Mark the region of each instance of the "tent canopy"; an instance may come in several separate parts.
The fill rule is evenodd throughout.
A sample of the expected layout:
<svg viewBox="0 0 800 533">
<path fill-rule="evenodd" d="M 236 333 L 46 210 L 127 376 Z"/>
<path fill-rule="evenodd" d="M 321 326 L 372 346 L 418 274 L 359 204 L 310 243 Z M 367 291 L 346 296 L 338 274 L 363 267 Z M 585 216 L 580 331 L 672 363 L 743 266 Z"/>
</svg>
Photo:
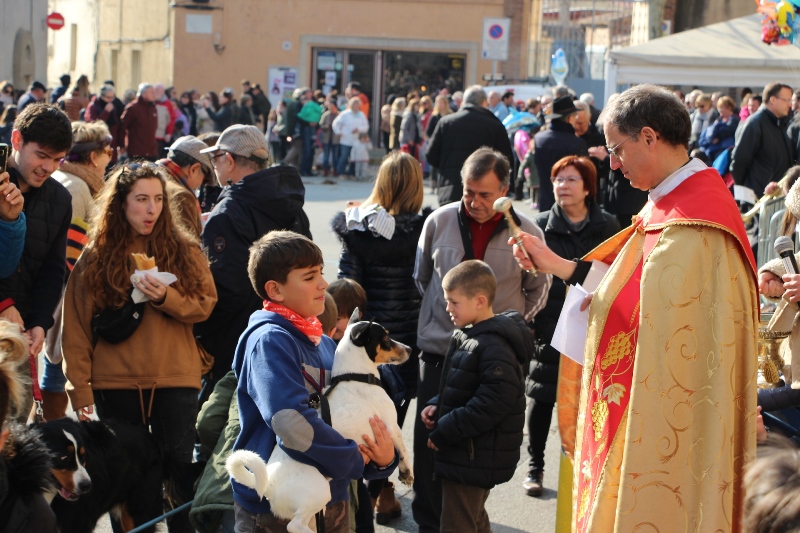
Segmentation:
<svg viewBox="0 0 800 533">
<path fill-rule="evenodd" d="M 796 86 L 800 80 L 800 48 L 793 45 L 778 46 L 765 44 L 761 40 L 762 16 L 758 13 L 663 37 L 638 45 L 609 51 L 606 60 L 606 96 L 616 91 L 616 84 L 651 83 L 667 85 L 690 85 L 724 87 L 741 87 L 745 86 L 762 87 L 771 82 L 780 81 Z"/>
</svg>

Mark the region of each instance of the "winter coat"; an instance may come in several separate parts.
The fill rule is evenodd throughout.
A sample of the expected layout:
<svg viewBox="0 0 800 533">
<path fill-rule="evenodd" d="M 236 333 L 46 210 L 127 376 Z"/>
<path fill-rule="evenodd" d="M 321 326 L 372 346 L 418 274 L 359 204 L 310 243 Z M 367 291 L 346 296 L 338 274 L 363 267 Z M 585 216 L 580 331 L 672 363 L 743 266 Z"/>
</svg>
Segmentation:
<svg viewBox="0 0 800 533">
<path fill-rule="evenodd" d="M 263 124 L 266 124 L 272 106 L 266 95 L 261 90 L 257 95 L 251 90 L 250 94 L 253 100 L 253 112 L 257 120 L 261 115 Z"/>
<path fill-rule="evenodd" d="M 390 116 L 389 125 L 390 123 L 390 129 L 389 146 L 390 150 L 395 150 L 400 148 L 400 135 L 402 124 L 402 114 L 392 112 Z"/>
<path fill-rule="evenodd" d="M 125 145 L 130 158 L 138 157 L 155 158 L 159 156 L 156 138 L 156 130 L 158 126 L 158 113 L 155 103 L 146 101 L 139 97 L 126 106 L 121 118 L 120 139 L 127 138 Z"/>
<path fill-rule="evenodd" d="M 576 137 L 574 129 L 570 124 L 560 119 L 551 121 L 549 129 L 539 132 L 534 136 L 535 148 L 534 159 L 540 179 L 539 208 L 542 212 L 550 209 L 556 203 L 550 178 L 553 165 L 564 157 L 569 155 L 588 156 L 588 147 L 583 139 Z"/>
<path fill-rule="evenodd" d="M 644 206 L 647 202 L 649 197 L 648 192 L 632 187 L 629 180 L 625 177 L 619 169 L 610 171 L 606 191 L 606 196 L 604 204 L 605 209 L 619 218 L 629 218 L 638 213 Z M 626 227 L 630 225 L 630 220 L 621 223 L 626 224 Z"/>
<path fill-rule="evenodd" d="M 720 118 L 705 130 L 703 131 L 698 140 L 698 146 L 708 157 L 712 162 L 722 151 L 734 146 L 734 137 L 739 121 L 738 116 L 732 115 L 727 122 Z"/>
<path fill-rule="evenodd" d="M 555 403 L 560 355 L 558 351 L 550 345 L 566 295 L 566 283 L 555 276 L 549 291 L 546 305 L 535 318 L 534 325 L 536 344 L 528 370 L 526 384 L 526 394 L 538 402 L 551 404 Z M 539 214 L 534 221 L 544 233 L 548 247 L 561 257 L 568 259 L 576 259 L 581 258 L 597 246 L 618 232 L 620 228 L 618 220 L 612 215 L 600 209 L 595 202 L 589 208 L 589 224 L 576 232 L 570 228 L 559 205 L 555 204 L 551 210 Z"/>
<path fill-rule="evenodd" d="M 526 403 L 523 390 L 523 369 L 533 348 L 533 335 L 518 312 L 510 311 L 454 332 L 444 365 L 439 393 L 427 405 L 437 405 L 436 426 L 428 436 L 438 449 L 435 455 L 435 473 L 439 477 L 467 485 L 489 489 L 512 478 L 519 460 L 525 420 Z"/>
<path fill-rule="evenodd" d="M 415 144 L 421 142 L 422 138 L 422 131 L 419 114 L 408 111 L 402 117 L 399 139 L 400 145 L 409 144 Z"/>
<path fill-rule="evenodd" d="M 26 228 L 25 245 L 19 267 L 9 276 L 0 280 L 0 304 L 13 302 L 28 329 L 39 326 L 46 331 L 54 324 L 53 313 L 61 297 L 66 271 L 67 232 L 72 218 L 72 203 L 70 193 L 54 179 L 46 179 L 39 188 L 32 188 L 24 194 L 24 212 L 26 216 Z M 16 168 L 9 168 L 11 182 L 18 186 L 20 177 Z"/>
<path fill-rule="evenodd" d="M 426 156 L 428 163 L 439 170 L 441 174 L 438 190 L 439 204 L 443 205 L 461 199 L 463 190 L 461 175 L 462 166 L 469 156 L 479 148 L 485 146 L 495 149 L 505 156 L 512 165 L 514 157 L 506 129 L 498 119 L 489 110 L 479 106 L 464 105 L 459 111 L 441 118 L 434 131 L 427 149 Z"/>
<path fill-rule="evenodd" d="M 324 145 L 332 144 L 337 146 L 340 142 L 340 135 L 333 132 L 332 123 L 339 115 L 326 110 L 321 117 L 320 121 L 321 139 L 321 143 Z"/>
<path fill-rule="evenodd" d="M 111 148 L 116 148 L 124 144 L 124 136 L 120 137 L 120 132 L 122 125 L 120 117 L 116 109 L 116 107 L 110 111 L 105 111 L 106 102 L 95 95 L 85 111 L 84 120 L 89 123 L 99 120 L 104 122 L 108 128 L 112 138 Z M 116 162 L 117 156 L 116 151 L 112 157 L 112 164 Z"/>
<path fill-rule="evenodd" d="M 751 188 L 759 198 L 763 195 L 766 185 L 771 182 L 778 182 L 794 163 L 794 152 L 790 138 L 786 132 L 788 117 L 779 119 L 763 105 L 756 113 L 750 116 L 737 133 L 736 144 L 733 150 L 730 169 L 735 183 Z"/>
<path fill-rule="evenodd" d="M 108 305 L 84 279 L 85 268 L 94 251 L 89 244 L 76 264 L 68 281 L 63 303 L 62 346 L 65 374 L 69 381 L 67 388 L 71 403 L 76 409 L 94 404 L 94 391 L 107 389 L 126 390 L 149 390 L 157 388 L 189 388 L 200 389 L 201 377 L 211 367 L 208 355 L 198 346 L 191 325 L 208 318 L 217 299 L 212 277 L 208 268 L 204 268 L 199 288 L 193 293 L 182 294 L 172 286 L 167 286 L 164 300 L 158 304 L 151 301 L 145 303 L 141 322 L 130 337 L 116 344 L 109 343 L 102 337 L 95 338 L 91 326 L 92 318 Z M 126 248 L 126 258 L 132 253 L 148 253 L 148 237 L 136 236 Z M 200 265 L 206 264 L 207 259 L 198 245 L 188 259 Z M 182 273 L 172 272 L 180 278 Z"/>
<path fill-rule="evenodd" d="M 10 222 L 0 221 L 0 280 L 13 274 L 19 264 L 24 249 L 26 230 L 26 218 L 24 213 L 21 213 L 16 221 Z"/>
<path fill-rule="evenodd" d="M 188 135 L 196 136 L 198 134 L 197 129 L 197 109 L 193 102 L 188 104 L 179 104 L 178 107 L 179 109 L 186 118 L 188 122 Z"/>
<path fill-rule="evenodd" d="M 240 431 L 240 425 L 236 390 L 238 381 L 234 372 L 230 370 L 216 385 L 208 400 L 204 403 L 198 415 L 196 427 L 198 439 L 201 447 L 201 455 L 209 458 L 201 476 L 197 482 L 195 494 L 189 517 L 195 529 L 201 533 L 216 533 L 221 523 L 223 511 L 234 511 L 233 494 L 229 476 L 225 464 L 227 458 L 233 450 L 234 443 Z"/>
<path fill-rule="evenodd" d="M 230 126 L 234 124 L 237 118 L 234 112 L 234 109 L 232 105 L 222 105 L 219 110 L 215 111 L 210 107 L 207 110 L 209 116 L 214 122 L 216 131 L 222 132 Z"/>
<path fill-rule="evenodd" d="M 340 144 L 347 146 L 355 146 L 359 141 L 359 134 L 369 132 L 369 125 L 366 116 L 361 112 L 354 113 L 349 109 L 339 114 L 334 120 L 332 124 L 333 132 L 340 136 Z M 353 130 L 358 130 L 354 134 Z"/>
<path fill-rule="evenodd" d="M 209 319 L 195 326 L 195 333 L 203 347 L 215 357 L 213 372 L 216 377 L 221 377 L 230 370 L 239 336 L 246 328 L 250 315 L 262 307 L 262 299 L 256 294 L 248 277 L 247 268 L 250 246 L 269 231 L 287 229 L 311 237 L 308 218 L 303 210 L 305 190 L 298 171 L 292 166 L 273 166 L 250 175 L 235 184 L 224 188 L 203 229 L 202 244 L 207 248 L 218 296 L 218 301 Z"/>
<path fill-rule="evenodd" d="M 393 339 L 412 347 L 416 346 L 417 327 L 420 309 L 421 297 L 413 278 L 416 248 L 425 218 L 431 213 L 429 209 L 422 214 L 405 214 L 395 215 L 395 231 L 390 240 L 371 232 L 347 228 L 344 211 L 337 213 L 331 222 L 332 229 L 343 244 L 339 259 L 338 278 L 347 278 L 355 280 L 365 289 L 368 303 L 363 311 L 365 319 L 374 319 L 390 331 Z"/>
<path fill-rule="evenodd" d="M 52 466 L 51 453 L 41 439 L 38 431 L 14 424 L 10 428 L 13 454 L 5 455 L 0 453 L 0 533 L 58 533 L 55 516 L 42 493 L 52 488 Z"/>
</svg>

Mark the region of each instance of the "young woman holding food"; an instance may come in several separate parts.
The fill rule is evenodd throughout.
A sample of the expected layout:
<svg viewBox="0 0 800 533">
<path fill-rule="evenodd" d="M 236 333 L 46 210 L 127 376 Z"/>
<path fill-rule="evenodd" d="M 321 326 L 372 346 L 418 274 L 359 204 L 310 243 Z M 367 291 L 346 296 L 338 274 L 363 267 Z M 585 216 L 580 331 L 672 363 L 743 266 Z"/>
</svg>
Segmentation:
<svg viewBox="0 0 800 533">
<path fill-rule="evenodd" d="M 193 480 L 190 475 L 201 375 L 210 368 L 211 359 L 196 343 L 192 330 L 193 324 L 207 319 L 217 299 L 216 291 L 207 260 L 197 239 L 178 224 L 170 209 L 164 177 L 159 167 L 149 163 L 131 163 L 113 171 L 100 195 L 90 227 L 89 242 L 70 276 L 64 298 L 62 344 L 70 400 L 79 417 L 85 419 L 92 413 L 94 405 L 101 420 L 111 418 L 149 427 L 165 451 L 167 461 L 181 466 L 174 481 L 179 496 L 191 498 Z M 136 265 L 132 254 L 151 256 L 159 271 L 173 273 L 178 280 L 168 286 L 149 274 L 132 276 L 135 270 L 147 269 L 150 265 Z M 180 513 L 170 523 L 170 531 L 191 531 L 187 513 Z M 130 299 L 135 287 L 150 300 L 135 307 Z"/>
</svg>

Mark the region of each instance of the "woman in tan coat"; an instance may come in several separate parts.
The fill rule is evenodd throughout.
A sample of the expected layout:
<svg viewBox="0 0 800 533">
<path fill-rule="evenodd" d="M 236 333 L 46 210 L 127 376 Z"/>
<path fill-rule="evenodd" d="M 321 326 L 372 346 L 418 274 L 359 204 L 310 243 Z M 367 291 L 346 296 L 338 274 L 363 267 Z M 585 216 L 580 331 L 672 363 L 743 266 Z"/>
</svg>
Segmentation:
<svg viewBox="0 0 800 533">
<path fill-rule="evenodd" d="M 195 342 L 192 325 L 208 318 L 217 299 L 216 291 L 207 260 L 196 238 L 174 222 L 176 218 L 170 211 L 163 172 L 157 165 L 132 163 L 113 172 L 97 201 L 97 208 L 90 226 L 90 241 L 71 273 L 64 298 L 62 344 L 70 400 L 79 417 L 85 418 L 92 413 L 94 403 L 100 420 L 111 418 L 150 427 L 165 453 L 165 461 L 177 466 L 174 482 L 179 498 L 191 499 L 193 479 L 189 473 L 192 459 L 201 375 L 210 368 L 211 358 Z M 133 311 L 120 320 L 120 312 L 116 312 L 116 327 L 109 332 L 92 327 L 101 325 L 96 316 L 102 312 L 105 319 L 118 309 L 131 309 L 130 296 L 134 286 L 150 299 L 136 310 L 142 320 L 126 339 L 118 335 L 133 319 Z M 148 274 L 131 279 L 135 268 L 132 252 L 152 256 L 159 271 L 173 273 L 178 280 L 168 286 Z M 188 512 L 177 515 L 170 523 L 170 531 L 189 531 Z"/>
</svg>

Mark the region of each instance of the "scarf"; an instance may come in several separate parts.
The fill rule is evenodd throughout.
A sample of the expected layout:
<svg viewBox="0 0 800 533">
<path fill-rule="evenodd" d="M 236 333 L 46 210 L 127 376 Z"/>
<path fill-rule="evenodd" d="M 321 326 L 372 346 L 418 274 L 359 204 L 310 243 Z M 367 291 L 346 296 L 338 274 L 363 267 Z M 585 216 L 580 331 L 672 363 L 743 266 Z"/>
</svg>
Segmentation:
<svg viewBox="0 0 800 533">
<path fill-rule="evenodd" d="M 59 168 L 62 172 L 74 175 L 75 176 L 86 183 L 89 188 L 93 198 L 101 191 L 105 183 L 103 177 L 103 168 L 98 174 L 91 168 L 90 164 L 83 164 L 64 161 Z"/>
<path fill-rule="evenodd" d="M 316 347 L 320 344 L 323 331 L 321 322 L 315 317 L 305 319 L 292 310 L 282 305 L 274 303 L 268 300 L 264 300 L 263 310 L 275 313 L 288 320 L 292 325 L 309 338 L 309 339 Z"/>
</svg>

